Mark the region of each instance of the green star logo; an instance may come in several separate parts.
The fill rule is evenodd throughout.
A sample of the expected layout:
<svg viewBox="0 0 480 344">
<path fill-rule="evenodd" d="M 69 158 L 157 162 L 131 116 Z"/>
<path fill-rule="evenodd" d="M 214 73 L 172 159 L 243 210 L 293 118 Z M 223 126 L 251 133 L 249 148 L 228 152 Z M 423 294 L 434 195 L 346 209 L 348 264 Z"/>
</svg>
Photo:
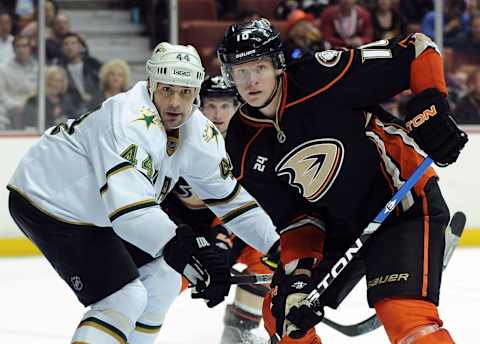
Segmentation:
<svg viewBox="0 0 480 344">
<path fill-rule="evenodd" d="M 216 127 L 213 123 L 209 122 L 205 128 L 204 130 L 203 137 L 203 138 L 205 141 L 207 143 L 213 139 L 215 139 L 215 140 L 218 145 L 218 138 L 220 134 Z"/>
<path fill-rule="evenodd" d="M 134 120 L 137 121 L 144 121 L 147 129 L 149 129 L 151 125 L 155 125 L 160 126 L 160 121 L 158 116 L 151 109 L 144 107 L 143 106 L 140 110 L 140 117 Z"/>
</svg>

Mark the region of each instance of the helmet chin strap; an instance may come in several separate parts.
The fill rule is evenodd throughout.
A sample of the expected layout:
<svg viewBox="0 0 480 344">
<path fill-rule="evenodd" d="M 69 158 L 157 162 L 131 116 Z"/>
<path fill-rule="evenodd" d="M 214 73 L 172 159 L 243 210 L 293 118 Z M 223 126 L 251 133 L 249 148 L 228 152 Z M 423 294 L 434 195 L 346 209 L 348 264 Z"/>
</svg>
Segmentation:
<svg viewBox="0 0 480 344">
<path fill-rule="evenodd" d="M 275 87 L 268 99 L 267 99 L 263 105 L 257 106 L 250 106 L 255 109 L 260 110 L 265 107 L 269 105 L 272 101 L 276 95 L 279 89 L 281 74 L 278 74 L 276 78 L 276 82 Z"/>
</svg>

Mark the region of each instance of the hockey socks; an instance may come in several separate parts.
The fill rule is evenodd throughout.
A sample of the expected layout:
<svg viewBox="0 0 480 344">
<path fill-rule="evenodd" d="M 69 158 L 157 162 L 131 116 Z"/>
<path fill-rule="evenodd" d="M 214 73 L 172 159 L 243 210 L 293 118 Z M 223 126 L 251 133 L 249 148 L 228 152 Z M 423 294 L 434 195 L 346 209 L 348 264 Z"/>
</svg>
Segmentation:
<svg viewBox="0 0 480 344">
<path fill-rule="evenodd" d="M 383 324 L 391 343 L 396 344 L 453 344 L 454 342 L 447 330 L 441 328 L 443 323 L 438 314 L 437 308 L 433 303 L 426 301 L 414 299 L 384 299 L 375 304 L 377 315 Z"/>
</svg>

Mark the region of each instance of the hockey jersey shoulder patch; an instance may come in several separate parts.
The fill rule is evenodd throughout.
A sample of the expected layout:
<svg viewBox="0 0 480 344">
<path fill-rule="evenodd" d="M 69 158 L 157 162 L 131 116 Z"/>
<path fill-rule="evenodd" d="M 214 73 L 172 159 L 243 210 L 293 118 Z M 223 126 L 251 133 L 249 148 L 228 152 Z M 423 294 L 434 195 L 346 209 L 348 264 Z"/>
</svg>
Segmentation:
<svg viewBox="0 0 480 344">
<path fill-rule="evenodd" d="M 314 54 L 315 58 L 317 62 L 326 67 L 333 67 L 340 61 L 342 53 L 342 51 L 336 50 L 324 50 L 326 51 L 321 51 Z"/>
</svg>

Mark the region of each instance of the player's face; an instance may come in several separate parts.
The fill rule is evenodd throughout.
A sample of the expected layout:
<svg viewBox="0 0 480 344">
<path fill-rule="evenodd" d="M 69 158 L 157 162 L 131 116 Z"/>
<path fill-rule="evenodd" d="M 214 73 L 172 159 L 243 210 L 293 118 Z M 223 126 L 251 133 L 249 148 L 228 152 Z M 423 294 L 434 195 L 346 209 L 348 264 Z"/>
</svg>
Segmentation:
<svg viewBox="0 0 480 344">
<path fill-rule="evenodd" d="M 261 59 L 252 61 L 232 66 L 232 76 L 238 91 L 242 97 L 249 105 L 256 106 L 263 106 L 275 89 L 276 83 L 276 71 L 270 58 L 263 58 Z"/>
<path fill-rule="evenodd" d="M 236 105 L 235 101 L 233 97 L 207 97 L 202 100 L 202 110 L 204 114 L 207 118 L 213 122 L 223 135 L 227 134 L 226 133 L 229 122 L 233 115 L 236 109 Z"/>
<path fill-rule="evenodd" d="M 182 125 L 189 116 L 192 111 L 193 103 L 197 94 L 197 89 L 190 87 L 184 87 L 158 83 L 154 96 L 154 102 L 159 112 L 164 126 L 166 130 L 169 130 L 177 128 Z"/>
</svg>

